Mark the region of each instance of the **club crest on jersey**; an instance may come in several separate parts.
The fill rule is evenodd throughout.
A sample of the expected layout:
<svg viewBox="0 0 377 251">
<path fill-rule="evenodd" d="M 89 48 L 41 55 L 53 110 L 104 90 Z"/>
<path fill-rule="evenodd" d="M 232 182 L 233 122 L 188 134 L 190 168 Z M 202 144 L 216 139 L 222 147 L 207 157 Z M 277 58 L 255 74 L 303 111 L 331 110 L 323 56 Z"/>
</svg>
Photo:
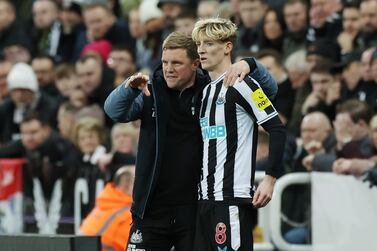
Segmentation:
<svg viewBox="0 0 377 251">
<path fill-rule="evenodd" d="M 226 101 L 224 93 L 220 93 L 220 94 L 217 100 L 216 101 L 216 105 L 223 105 Z"/>
<path fill-rule="evenodd" d="M 141 243 L 143 242 L 142 233 L 141 234 L 140 230 L 136 230 L 136 231 L 132 233 L 130 240 L 131 243 Z"/>
</svg>

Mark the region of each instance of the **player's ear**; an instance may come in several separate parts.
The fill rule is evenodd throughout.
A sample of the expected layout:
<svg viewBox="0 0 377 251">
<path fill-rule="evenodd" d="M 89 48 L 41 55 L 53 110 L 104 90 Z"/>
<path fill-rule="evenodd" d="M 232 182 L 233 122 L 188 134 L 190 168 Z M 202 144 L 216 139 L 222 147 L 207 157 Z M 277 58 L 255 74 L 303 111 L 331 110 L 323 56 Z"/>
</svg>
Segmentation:
<svg viewBox="0 0 377 251">
<path fill-rule="evenodd" d="M 233 48 L 233 43 L 229 41 L 225 43 L 225 55 L 226 55 L 230 54 Z"/>
</svg>

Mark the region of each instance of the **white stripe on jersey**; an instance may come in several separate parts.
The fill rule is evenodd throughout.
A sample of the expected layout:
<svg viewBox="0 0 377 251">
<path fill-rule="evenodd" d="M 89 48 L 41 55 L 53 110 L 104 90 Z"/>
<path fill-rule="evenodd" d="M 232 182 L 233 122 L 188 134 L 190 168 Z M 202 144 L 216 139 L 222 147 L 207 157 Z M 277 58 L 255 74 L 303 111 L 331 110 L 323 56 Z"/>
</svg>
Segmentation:
<svg viewBox="0 0 377 251">
<path fill-rule="evenodd" d="M 223 200 L 223 185 L 224 169 L 225 159 L 226 158 L 222 159 L 217 158 L 217 162 L 215 176 L 215 185 L 214 192 L 215 200 Z M 226 156 L 227 150 L 227 145 L 226 138 L 222 138 L 217 140 L 217 147 L 216 145 L 217 152 L 217 156 Z M 222 124 L 224 120 L 225 122 L 225 108 L 224 104 L 219 106 L 218 105 L 215 113 L 216 125 Z M 219 98 L 224 98 L 225 100 L 226 91 L 227 93 L 227 88 L 223 85 L 222 85 L 219 96 Z M 224 123 L 225 129 L 226 131 L 226 127 Z"/>
</svg>

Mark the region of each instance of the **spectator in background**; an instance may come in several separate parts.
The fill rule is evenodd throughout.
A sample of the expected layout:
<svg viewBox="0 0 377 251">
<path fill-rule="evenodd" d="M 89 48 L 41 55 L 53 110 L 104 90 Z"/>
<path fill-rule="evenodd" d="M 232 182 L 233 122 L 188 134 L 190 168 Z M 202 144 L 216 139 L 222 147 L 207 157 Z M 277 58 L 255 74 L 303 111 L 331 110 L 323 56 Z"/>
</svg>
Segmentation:
<svg viewBox="0 0 377 251">
<path fill-rule="evenodd" d="M 195 23 L 197 19 L 197 17 L 193 11 L 189 10 L 185 10 L 179 15 L 178 15 L 174 22 L 174 29 L 175 31 L 184 33 L 189 35 L 190 34 L 191 34 Z"/>
<path fill-rule="evenodd" d="M 60 99 L 61 101 L 61 95 L 55 84 L 55 74 L 54 76 L 55 63 L 52 57 L 45 55 L 41 55 L 34 57 L 32 60 L 31 65 L 37 77 L 39 88 L 39 90 L 58 100 Z"/>
<path fill-rule="evenodd" d="M 342 21 L 343 31 L 338 35 L 337 41 L 341 47 L 342 53 L 349 53 L 355 49 L 359 49 L 363 46 L 360 37 L 361 22 L 359 6 L 354 3 L 345 4 L 342 14 Z"/>
<path fill-rule="evenodd" d="M 261 50 L 258 55 L 258 60 L 266 67 L 278 84 L 278 92 L 273 102 L 275 108 L 276 108 L 280 115 L 284 117 L 283 121 L 287 123 L 290 119 L 294 103 L 295 91 L 292 87 L 292 84 L 285 69 L 281 61 L 281 55 L 277 52 L 273 50 Z"/>
<path fill-rule="evenodd" d="M 63 138 L 50 127 L 47 121 L 46 122 L 40 114 L 33 113 L 26 115 L 20 125 L 21 131 L 21 139 L 13 141 L 5 146 L 0 148 L 0 158 L 12 158 L 25 157 L 27 162 L 24 185 L 24 195 L 30 199 L 33 197 L 33 191 L 32 178 L 37 178 L 40 180 L 44 198 L 51 202 L 51 197 L 55 183 L 59 179 L 63 179 L 63 196 L 62 194 L 63 204 L 57 213 L 63 216 L 73 216 L 73 203 L 72 199 L 73 193 L 73 175 L 78 159 L 78 151 L 72 143 Z M 27 208 L 33 205 L 25 204 Z M 41 208 L 34 208 L 37 212 Z M 38 223 L 43 225 L 43 222 Z"/>
<path fill-rule="evenodd" d="M 373 82 L 373 75 L 371 67 L 371 62 L 373 58 L 373 54 L 376 49 L 376 47 L 372 47 L 367 49 L 362 53 L 361 58 L 361 63 L 362 69 L 361 67 L 362 78 L 365 82 L 369 82 L 367 81 Z"/>
<path fill-rule="evenodd" d="M 108 95 L 113 89 L 114 77 L 113 72 L 108 71 L 102 64 L 102 60 L 98 55 L 94 54 L 89 54 L 79 59 L 76 63 L 76 71 L 78 78 L 78 82 L 80 87 L 84 92 L 88 99 L 89 104 L 97 104 L 103 107 L 104 102 Z"/>
<path fill-rule="evenodd" d="M 307 56 L 306 58 L 309 65 L 309 70 L 313 70 L 311 69 L 316 66 L 319 62 L 327 61 L 327 63 L 330 63 L 335 64 L 340 62 L 341 58 L 341 54 L 340 47 L 335 41 L 327 39 L 320 39 L 310 44 L 307 48 Z"/>
<path fill-rule="evenodd" d="M 352 158 L 350 159 L 340 158 L 335 161 L 332 167 L 333 171 L 338 174 L 354 175 L 358 177 L 364 174 L 368 170 L 375 166 L 377 163 L 377 115 L 374 115 L 371 120 L 369 125 L 370 129 L 370 138 L 373 144 L 373 156 L 368 159 Z"/>
<path fill-rule="evenodd" d="M 124 251 L 126 247 L 130 229 L 133 220 L 130 210 L 132 202 L 132 194 L 135 171 L 135 166 L 124 166 L 115 173 L 113 182 L 108 183 L 96 199 L 96 206 L 84 220 L 80 228 L 81 234 L 92 236 L 101 236 L 102 250 Z"/>
<path fill-rule="evenodd" d="M 34 1 L 32 10 L 33 14 L 33 19 L 35 28 L 33 37 L 34 41 L 34 46 L 37 50 L 38 54 L 45 54 L 49 55 L 54 58 L 56 62 L 68 61 L 71 59 L 73 48 L 75 41 L 74 41 L 64 34 L 62 24 L 59 19 L 59 8 L 58 4 L 54 1 L 50 0 L 38 0 Z"/>
<path fill-rule="evenodd" d="M 139 8 L 135 8 L 131 10 L 130 9 L 128 23 L 131 36 L 136 40 L 136 51 L 135 51 L 137 67 L 142 71 L 151 71 L 150 66 L 150 60 L 152 53 L 152 49 L 145 46 L 148 46 L 144 43 L 147 36 L 146 30 L 141 20 Z M 154 8 L 150 7 L 152 16 L 156 16 L 159 19 L 162 15 L 161 11 L 156 7 Z M 147 15 L 144 11 L 143 16 Z M 144 21 L 144 16 L 143 19 Z"/>
<path fill-rule="evenodd" d="M 30 63 L 32 58 L 32 53 L 33 49 L 30 40 L 26 39 L 20 35 L 18 37 L 17 35 L 8 40 L 8 42 L 4 45 L 3 52 L 4 57 L 8 62 L 9 60 L 12 64 L 19 63 Z"/>
<path fill-rule="evenodd" d="M 373 46 L 377 46 L 377 1 L 371 0 L 373 1 L 362 1 L 360 5 L 361 23 L 361 34 L 360 34 L 364 48 L 368 48 Z"/>
<path fill-rule="evenodd" d="M 371 113 L 370 109 L 366 103 L 358 100 L 352 99 L 341 104 L 337 109 L 336 117 L 334 123 L 335 132 L 337 141 L 337 158 L 368 158 L 373 155 L 372 144 L 369 138 L 369 129 L 368 124 L 371 117 Z"/>
<path fill-rule="evenodd" d="M 109 57 L 107 61 L 107 64 L 110 69 L 114 70 L 115 74 L 115 78 L 114 87 L 116 87 L 122 83 L 125 79 L 136 73 L 137 69 L 134 53 L 124 46 L 114 46 L 111 51 L 109 55 Z"/>
<path fill-rule="evenodd" d="M 250 50 L 254 52 L 258 51 L 258 37 L 262 29 L 261 22 L 266 11 L 267 7 L 264 0 L 239 0 L 239 9 L 240 17 L 243 24 L 239 26 L 238 33 L 238 37 L 236 50 Z"/>
<path fill-rule="evenodd" d="M 302 157 L 302 164 L 306 169 L 308 171 L 328 171 L 322 163 L 324 156 L 323 154 L 335 154 L 336 148 L 336 142 L 335 135 L 332 129 L 330 120 L 326 115 L 320 112 L 313 112 L 306 115 L 303 119 L 301 125 L 301 132 L 302 148 L 306 151 L 307 155 Z"/>
<path fill-rule="evenodd" d="M 301 113 L 305 115 L 310 112 L 315 111 L 320 111 L 327 115 L 332 121 L 335 117 L 335 113 L 336 105 L 340 100 L 341 96 L 341 85 L 340 81 L 336 76 L 332 74 L 332 65 L 325 62 L 321 63 L 318 63 L 312 70 L 310 74 L 310 79 L 312 86 L 312 92 L 308 96 L 302 106 Z"/>
<path fill-rule="evenodd" d="M 12 67 L 12 63 L 4 59 L 0 59 L 0 103 L 7 97 L 9 96 L 9 93 L 7 85 L 7 76 L 10 71 Z"/>
<path fill-rule="evenodd" d="M 7 0 L 1 0 L 0 3 L 0 53 L 4 47 L 9 46 L 16 37 L 20 37 L 24 40 L 30 40 L 26 33 L 24 29 L 16 19 L 16 13 L 15 8 L 12 2 Z"/>
<path fill-rule="evenodd" d="M 301 133 L 300 141 L 296 144 L 296 150 L 293 154 L 291 161 L 287 166 L 286 173 L 307 172 L 314 170 L 314 166 L 321 168 L 319 156 L 324 153 L 334 154 L 336 142 L 332 133 L 331 124 L 326 115 L 320 112 L 314 112 L 308 114 L 303 118 L 300 129 Z M 291 185 L 284 191 L 282 200 L 283 226 L 284 239 L 289 243 L 300 244 L 310 243 L 311 239 L 310 228 L 311 223 L 310 208 L 310 186 L 306 185 Z"/>
<path fill-rule="evenodd" d="M 138 130 L 134 127 L 132 123 L 123 124 L 119 123 L 114 125 L 111 131 L 111 137 L 112 147 L 111 151 L 102 157 L 99 161 L 99 165 L 102 171 L 107 172 L 107 179 L 112 179 L 115 173 L 120 166 L 126 165 L 135 164 L 136 158 L 136 154 L 138 134 Z"/>
<path fill-rule="evenodd" d="M 337 36 L 338 36 L 342 29 L 341 17 L 338 12 L 341 12 L 342 4 L 340 0 L 311 0 L 311 6 L 309 11 L 310 21 L 310 25 L 307 36 L 307 41 L 313 42 L 319 39 L 323 39 L 336 40 Z"/>
<path fill-rule="evenodd" d="M 184 9 L 189 9 L 187 0 L 158 0 L 157 7 L 160 8 L 163 14 L 165 23 L 164 24 L 163 33 L 162 37 L 163 39 L 167 37 L 170 33 L 174 31 L 174 23 L 177 17 L 182 13 Z"/>
<path fill-rule="evenodd" d="M 159 65 L 161 56 L 161 46 L 162 40 L 165 24 L 165 19 L 161 10 L 157 6 L 157 0 L 146 0 L 141 3 L 139 8 L 140 18 L 141 23 L 146 33 L 144 39 L 143 43 L 147 49 L 146 55 L 142 56 L 143 60 L 147 56 L 149 60 L 147 67 L 149 71 L 153 70 Z"/>
<path fill-rule="evenodd" d="M 74 66 L 67 64 L 61 64 L 56 67 L 54 72 L 56 87 L 59 91 L 60 95 L 61 95 L 63 100 L 67 100 L 70 96 L 73 91 L 79 87 L 78 78 Z"/>
<path fill-rule="evenodd" d="M 346 101 L 352 99 L 357 99 L 361 101 L 367 102 L 369 106 L 373 107 L 375 102 L 375 98 L 373 94 L 375 93 L 376 86 L 374 83 L 368 82 L 363 81 L 362 76 L 362 65 L 360 59 L 361 53 L 358 51 L 353 51 L 353 52 L 343 55 L 341 64 L 343 68 L 342 71 L 342 82 L 341 97 L 341 101 Z"/>
<path fill-rule="evenodd" d="M 296 51 L 306 48 L 306 37 L 308 26 L 308 5 L 307 1 L 303 0 L 288 0 L 284 5 L 283 9 L 285 24 L 286 22 L 287 29 L 284 40 L 282 50 L 284 61 L 291 54 Z"/>
<path fill-rule="evenodd" d="M 58 128 L 60 135 L 64 138 L 73 142 L 74 129 L 76 120 L 76 116 L 80 109 L 72 104 L 68 102 L 65 102 L 60 105 L 57 116 Z"/>
<path fill-rule="evenodd" d="M 104 129 L 101 122 L 97 119 L 92 117 L 81 117 L 75 124 L 73 139 L 74 137 L 74 142 L 80 151 L 81 155 L 80 161 L 78 163 L 75 178 L 84 178 L 88 182 L 89 194 L 89 203 L 81 207 L 81 214 L 84 218 L 94 206 L 96 194 L 96 186 L 97 180 L 104 180 L 104 173 L 99 169 L 98 164 L 99 159 L 106 153 L 106 149 L 102 144 L 104 143 L 105 139 Z"/>
<path fill-rule="evenodd" d="M 83 16 L 84 22 L 86 26 L 86 31 L 81 32 L 78 38 L 75 50 L 74 58 L 77 59 L 81 53 L 82 49 L 88 44 L 100 40 L 107 40 L 112 45 L 117 45 L 121 44 L 127 47 L 131 50 L 135 50 L 135 40 L 131 36 L 128 28 L 128 24 L 122 19 L 117 19 L 113 12 L 106 4 L 96 3 L 90 4 L 83 4 Z"/>
<path fill-rule="evenodd" d="M 203 0 L 199 1 L 197 9 L 197 16 L 199 19 L 203 19 L 207 18 L 216 17 L 219 13 L 219 9 L 220 5 L 218 0 Z"/>
<path fill-rule="evenodd" d="M 82 16 L 81 6 L 77 3 L 73 1 L 63 1 L 63 4 L 62 9 L 60 13 L 60 17 L 63 27 L 63 32 L 66 34 L 73 34 L 77 36 L 79 31 L 83 29 L 84 29 L 83 21 Z"/>
<path fill-rule="evenodd" d="M 284 37 L 286 28 L 285 22 L 283 17 L 281 13 L 277 10 L 270 8 L 266 10 L 265 15 L 262 19 L 262 32 L 259 36 L 259 41 L 258 43 L 259 49 L 272 49 L 280 52 L 282 50 Z"/>
<path fill-rule="evenodd" d="M 8 88 L 10 97 L 4 100 L 0 105 L 0 117 L 2 121 L 0 124 L 0 142 L 4 143 L 13 139 L 20 139 L 19 126 L 26 113 L 32 112 L 37 112 L 43 116 L 44 121 L 48 121 L 51 127 L 56 127 L 56 120 L 57 104 L 52 98 L 43 93 L 39 92 L 37 78 L 31 66 L 23 63 L 18 63 L 13 66 L 7 77 Z"/>
<path fill-rule="evenodd" d="M 301 119 L 302 119 L 301 110 L 302 105 L 307 97 L 311 91 L 311 86 L 309 82 L 309 66 L 306 60 L 306 50 L 300 50 L 291 54 L 287 59 L 285 64 L 285 68 L 287 69 L 288 76 L 292 84 L 295 94 L 293 105 L 291 113 L 292 115 L 289 123 L 288 124 L 289 131 L 294 135 L 297 136 L 299 135 Z"/>
</svg>

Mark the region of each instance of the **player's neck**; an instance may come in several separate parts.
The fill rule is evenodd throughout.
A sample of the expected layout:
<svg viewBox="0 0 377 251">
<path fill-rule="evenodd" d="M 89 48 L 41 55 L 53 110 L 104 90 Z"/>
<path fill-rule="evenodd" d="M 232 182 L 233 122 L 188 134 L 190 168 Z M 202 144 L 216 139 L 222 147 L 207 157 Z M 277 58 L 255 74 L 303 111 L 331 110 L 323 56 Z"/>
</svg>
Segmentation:
<svg viewBox="0 0 377 251">
<path fill-rule="evenodd" d="M 220 77 L 223 73 L 227 71 L 231 65 L 231 63 L 230 58 L 224 58 L 214 69 L 208 72 L 210 77 L 212 81 L 215 80 Z"/>
</svg>

